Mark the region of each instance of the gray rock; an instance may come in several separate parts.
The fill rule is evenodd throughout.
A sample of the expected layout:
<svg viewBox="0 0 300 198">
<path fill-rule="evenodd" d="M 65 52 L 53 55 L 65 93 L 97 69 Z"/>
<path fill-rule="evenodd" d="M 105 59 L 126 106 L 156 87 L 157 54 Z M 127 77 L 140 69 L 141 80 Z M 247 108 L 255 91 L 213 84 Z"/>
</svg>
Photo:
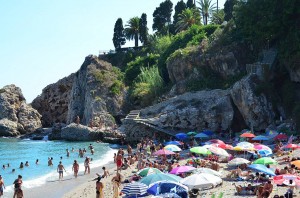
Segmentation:
<svg viewBox="0 0 300 198">
<path fill-rule="evenodd" d="M 85 141 L 102 139 L 103 137 L 103 133 L 98 131 L 96 131 L 89 127 L 78 124 L 72 123 L 66 126 L 67 127 L 62 128 L 61 133 L 61 138 L 65 140 L 74 141 Z"/>
<path fill-rule="evenodd" d="M 42 126 L 40 121 L 41 115 L 34 109 L 30 105 L 26 104 L 26 101 L 22 93 L 20 88 L 13 85 L 8 85 L 0 89 L 0 116 L 1 124 L 0 134 L 7 136 L 16 136 L 22 134 L 31 133 Z"/>
<path fill-rule="evenodd" d="M 260 82 L 256 75 L 252 75 L 246 77 L 234 84 L 232 89 L 230 90 L 230 94 L 234 104 L 236 105 L 246 123 L 250 128 L 252 125 L 255 130 L 259 130 L 266 129 L 274 120 L 275 115 L 273 111 L 272 104 L 269 102 L 264 94 L 258 95 L 255 94 L 255 90 L 257 86 Z"/>
</svg>

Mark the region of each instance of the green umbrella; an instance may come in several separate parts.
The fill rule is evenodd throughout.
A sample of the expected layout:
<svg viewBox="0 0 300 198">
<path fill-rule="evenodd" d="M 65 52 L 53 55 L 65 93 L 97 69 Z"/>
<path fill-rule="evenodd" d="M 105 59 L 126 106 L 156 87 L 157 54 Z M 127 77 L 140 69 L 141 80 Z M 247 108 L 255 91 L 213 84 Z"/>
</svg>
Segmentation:
<svg viewBox="0 0 300 198">
<path fill-rule="evenodd" d="M 188 132 L 187 135 L 189 136 L 193 136 L 197 135 L 197 133 L 192 131 L 190 132 Z"/>
<path fill-rule="evenodd" d="M 254 161 L 252 164 L 264 164 L 262 165 L 271 164 L 277 164 L 276 160 L 275 160 L 270 157 L 262 157 L 264 158 L 260 158 Z"/>
<path fill-rule="evenodd" d="M 155 168 L 145 168 L 141 170 L 137 173 L 137 174 L 141 176 L 142 177 L 149 176 L 147 175 L 153 174 L 162 173 L 159 169 Z"/>
<path fill-rule="evenodd" d="M 205 155 L 212 154 L 209 150 L 204 147 L 194 147 L 190 149 L 190 153 L 191 152 L 198 154 L 202 154 Z"/>
<path fill-rule="evenodd" d="M 148 186 L 153 183 L 160 181 L 164 181 L 165 180 L 170 181 L 179 182 L 182 178 L 175 175 L 169 174 L 159 173 L 157 174 L 151 174 L 141 179 L 140 182 L 146 184 Z"/>
</svg>

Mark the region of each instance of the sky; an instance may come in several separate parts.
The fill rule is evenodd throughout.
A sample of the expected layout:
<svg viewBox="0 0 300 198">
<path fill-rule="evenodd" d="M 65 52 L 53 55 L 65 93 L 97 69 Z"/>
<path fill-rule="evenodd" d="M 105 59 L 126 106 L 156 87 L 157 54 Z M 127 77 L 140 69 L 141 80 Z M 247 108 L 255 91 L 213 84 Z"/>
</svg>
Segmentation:
<svg viewBox="0 0 300 198">
<path fill-rule="evenodd" d="M 136 16 L 140 17 L 142 13 L 147 13 L 148 27 L 150 31 L 152 28 L 152 15 L 155 9 L 164 0 L 111 0 L 107 1 L 101 0 L 0 0 L 0 88 L 6 85 L 13 84 L 21 88 L 24 96 L 29 104 L 36 97 L 42 93 L 42 89 L 48 85 L 56 82 L 60 79 L 69 75 L 75 72 L 79 69 L 85 58 L 90 54 L 98 55 L 100 50 L 107 50 L 114 49 L 112 39 L 114 26 L 117 19 L 122 18 L 124 27 L 129 19 Z M 223 7 L 225 0 L 219 0 L 219 7 Z M 173 8 L 177 4 L 178 0 L 171 0 L 173 3 Z M 126 46 L 133 46 L 134 42 L 127 42 Z"/>
</svg>

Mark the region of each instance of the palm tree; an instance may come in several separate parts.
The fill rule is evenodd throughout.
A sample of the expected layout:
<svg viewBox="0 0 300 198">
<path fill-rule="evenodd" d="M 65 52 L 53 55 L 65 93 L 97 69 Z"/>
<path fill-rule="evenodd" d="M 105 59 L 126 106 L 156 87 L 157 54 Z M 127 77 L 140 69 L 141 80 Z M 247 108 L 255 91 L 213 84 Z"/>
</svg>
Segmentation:
<svg viewBox="0 0 300 198">
<path fill-rule="evenodd" d="M 202 0 L 198 1 L 198 2 L 200 6 L 199 8 L 200 12 L 202 15 L 204 25 L 207 25 L 208 24 L 208 20 L 210 16 L 216 8 L 215 5 L 215 3 L 212 3 L 212 0 Z"/>
<path fill-rule="evenodd" d="M 140 21 L 139 17 L 134 17 L 130 19 L 125 26 L 125 35 L 128 40 L 134 40 L 135 42 L 135 47 L 138 47 L 139 30 L 139 19 Z"/>
<path fill-rule="evenodd" d="M 188 29 L 188 28 L 194 24 L 202 25 L 201 24 L 200 20 L 201 20 L 199 9 L 198 11 L 196 8 L 189 9 L 191 8 L 186 8 L 188 9 L 183 10 L 181 14 L 178 15 L 178 22 L 176 24 L 176 32 L 180 32 L 180 31 Z"/>
</svg>

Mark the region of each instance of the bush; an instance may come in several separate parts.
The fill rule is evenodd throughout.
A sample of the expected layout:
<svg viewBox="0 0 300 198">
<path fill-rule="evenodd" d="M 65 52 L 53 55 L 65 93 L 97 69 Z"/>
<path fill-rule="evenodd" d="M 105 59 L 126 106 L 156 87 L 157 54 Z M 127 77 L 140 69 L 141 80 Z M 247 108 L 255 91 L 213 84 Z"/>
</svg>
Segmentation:
<svg viewBox="0 0 300 198">
<path fill-rule="evenodd" d="M 136 101 L 140 103 L 140 105 L 145 106 L 150 105 L 154 99 L 160 95 L 162 91 L 163 87 L 163 81 L 160 75 L 159 74 L 157 66 L 153 66 L 155 67 L 146 68 L 142 67 L 141 72 L 137 78 L 136 81 L 133 86 L 133 90 L 131 94 L 131 98 L 132 97 L 134 101 Z"/>
<path fill-rule="evenodd" d="M 118 80 L 114 80 L 114 81 L 111 87 L 110 88 L 110 92 L 114 95 L 119 95 L 124 87 L 123 83 L 122 82 Z"/>
</svg>

